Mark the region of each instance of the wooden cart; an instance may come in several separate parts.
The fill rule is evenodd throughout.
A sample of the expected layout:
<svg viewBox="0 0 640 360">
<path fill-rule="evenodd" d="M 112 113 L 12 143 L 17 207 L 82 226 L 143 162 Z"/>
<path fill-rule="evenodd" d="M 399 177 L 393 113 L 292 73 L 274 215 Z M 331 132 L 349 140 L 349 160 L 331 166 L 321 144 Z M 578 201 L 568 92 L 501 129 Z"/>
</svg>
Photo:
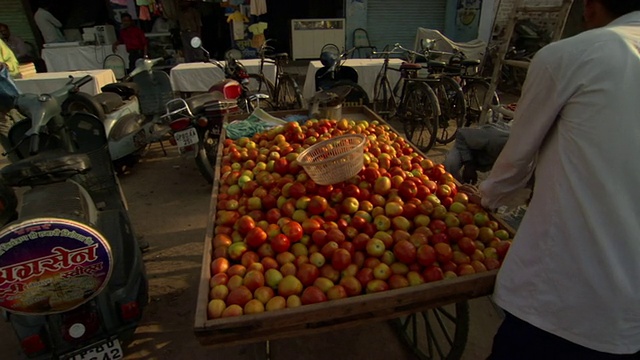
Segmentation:
<svg viewBox="0 0 640 360">
<path fill-rule="evenodd" d="M 214 347 L 227 346 L 299 336 L 360 325 L 371 322 L 394 319 L 402 339 L 414 348 L 421 358 L 433 358 L 427 352 L 438 351 L 443 359 L 458 359 L 463 352 L 468 330 L 468 311 L 467 300 L 492 294 L 497 270 L 400 289 L 348 298 L 270 312 L 211 320 L 207 320 L 207 306 L 209 299 L 210 266 L 212 259 L 212 243 L 216 213 L 219 182 L 214 182 L 212 193 L 208 225 L 206 231 L 202 268 L 194 325 L 195 334 L 202 345 Z M 432 344 L 432 339 L 425 342 L 417 337 L 434 335 L 429 322 L 442 326 L 444 322 L 453 322 L 453 331 L 443 336 L 448 349 L 442 350 Z M 366 106 L 343 109 L 343 117 L 352 120 L 371 120 L 384 121 Z M 304 111 L 293 111 L 272 112 L 277 118 L 293 114 L 304 114 Z M 222 141 L 218 153 L 218 164 L 222 160 Z M 418 349 L 420 343 L 430 348 L 425 351 Z M 214 178 L 219 179 L 221 175 L 219 165 Z M 450 305 L 448 309 L 439 308 L 445 305 Z M 508 225 L 500 223 L 509 229 Z"/>
</svg>

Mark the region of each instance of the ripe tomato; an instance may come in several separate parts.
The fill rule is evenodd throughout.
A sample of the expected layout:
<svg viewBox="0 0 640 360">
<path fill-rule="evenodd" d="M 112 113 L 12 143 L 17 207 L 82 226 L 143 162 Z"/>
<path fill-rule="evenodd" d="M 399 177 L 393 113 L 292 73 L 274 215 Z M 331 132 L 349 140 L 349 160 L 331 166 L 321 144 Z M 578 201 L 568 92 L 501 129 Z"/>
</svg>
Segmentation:
<svg viewBox="0 0 640 360">
<path fill-rule="evenodd" d="M 278 234 L 272 239 L 270 241 L 271 248 L 277 253 L 280 253 L 288 251 L 290 247 L 291 243 L 289 239 L 286 235 L 282 234 Z"/>
</svg>

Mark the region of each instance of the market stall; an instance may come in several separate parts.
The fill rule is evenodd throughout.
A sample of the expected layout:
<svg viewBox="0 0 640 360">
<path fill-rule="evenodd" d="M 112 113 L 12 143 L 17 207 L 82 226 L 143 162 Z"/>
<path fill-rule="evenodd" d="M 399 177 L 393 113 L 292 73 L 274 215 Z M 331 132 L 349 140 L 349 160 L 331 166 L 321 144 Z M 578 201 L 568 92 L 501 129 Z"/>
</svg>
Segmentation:
<svg viewBox="0 0 640 360">
<path fill-rule="evenodd" d="M 112 70 L 108 69 L 100 69 L 98 70 L 75 71 L 57 72 L 37 73 L 26 79 L 16 79 L 15 83 L 22 93 L 30 93 L 37 94 L 48 93 L 60 89 L 63 85 L 69 81 L 70 77 L 77 79 L 89 74 L 94 80 L 82 86 L 79 90 L 91 95 L 101 93 L 101 88 L 108 84 L 116 82 L 115 76 Z"/>
<path fill-rule="evenodd" d="M 172 68 L 170 74 L 172 87 L 174 91 L 181 92 L 207 92 L 212 85 L 225 79 L 225 75 L 223 71 L 215 65 L 211 63 L 198 62 L 196 63 L 186 63 L 180 64 Z M 244 59 L 239 61 L 246 69 L 249 74 L 258 74 L 260 70 L 260 59 Z M 263 70 L 267 78 L 274 82 L 276 72 L 275 65 L 271 63 L 265 63 Z M 225 65 L 224 60 L 220 64 Z"/>
<path fill-rule="evenodd" d="M 49 72 L 88 70 L 103 69 L 104 58 L 113 53 L 111 45 L 65 45 L 70 43 L 62 43 L 64 45 L 44 47 L 42 51 L 42 57 L 46 65 Z M 128 55 L 124 45 L 119 45 L 116 53 L 123 58 L 125 62 L 125 67 L 128 67 Z"/>
<path fill-rule="evenodd" d="M 282 307 L 269 308 L 272 300 L 279 296 L 273 297 L 273 293 L 266 304 L 266 308 L 255 313 L 248 313 L 242 314 L 242 307 L 235 305 L 229 305 L 233 301 L 240 300 L 234 296 L 245 290 L 232 290 L 241 287 L 252 287 L 249 273 L 254 269 L 276 269 L 280 266 L 280 271 L 285 272 L 284 267 L 293 268 L 289 273 L 303 280 L 305 275 L 301 274 L 301 270 L 307 262 L 311 262 L 314 266 L 319 266 L 315 260 L 302 254 L 308 246 L 310 256 L 314 251 L 324 255 L 326 245 L 311 251 L 311 247 L 316 246 L 315 239 L 305 241 L 301 239 L 294 243 L 305 246 L 296 246 L 289 251 L 299 253 L 287 261 L 279 256 L 273 255 L 279 261 L 272 265 L 262 257 L 264 249 L 236 251 L 244 247 L 243 243 L 253 242 L 247 234 L 244 240 L 236 239 L 232 244 L 230 236 L 237 236 L 230 233 L 225 233 L 225 226 L 231 226 L 238 223 L 231 220 L 229 209 L 235 207 L 229 202 L 234 200 L 230 186 L 234 181 L 229 179 L 231 167 L 223 163 L 223 155 L 234 157 L 229 149 L 225 150 L 224 139 L 224 131 L 218 149 L 217 166 L 215 178 L 221 180 L 215 182 L 212 191 L 209 219 L 205 239 L 201 278 L 195 317 L 194 330 L 201 344 L 208 346 L 228 346 L 246 343 L 319 333 L 326 331 L 356 326 L 372 322 L 387 320 L 407 316 L 401 323 L 406 324 L 415 323 L 426 317 L 410 315 L 447 305 L 456 304 L 464 304 L 460 306 L 454 305 L 456 311 L 443 313 L 448 314 L 449 320 L 453 319 L 455 339 L 449 339 L 449 348 L 450 354 L 461 354 L 465 342 L 468 323 L 468 309 L 465 305 L 466 300 L 490 294 L 492 293 L 499 262 L 497 255 L 493 261 L 488 261 L 487 264 L 492 263 L 496 266 L 478 266 L 478 273 L 459 271 L 459 275 L 450 276 L 453 271 L 447 271 L 448 278 L 436 277 L 429 280 L 426 268 L 423 276 L 415 274 L 421 281 L 404 283 L 400 286 L 383 289 L 363 285 L 361 292 L 356 291 L 350 296 L 329 297 L 329 301 L 321 296 L 315 299 L 306 295 L 308 288 L 324 286 L 319 282 L 313 281 L 313 286 L 305 285 L 305 292 L 302 291 L 302 284 L 295 292 L 302 296 L 288 295 L 295 300 L 278 300 Z M 338 127 L 346 131 L 349 127 L 349 121 L 353 120 L 356 127 L 358 122 L 364 120 L 369 123 L 361 123 L 360 130 L 373 123 L 373 127 L 381 131 L 388 131 L 397 135 L 394 130 L 387 128 L 383 120 L 368 108 L 364 107 L 345 108 L 342 114 L 344 119 Z M 335 269 L 338 263 L 335 256 L 327 254 L 326 263 L 331 265 L 320 265 L 321 277 L 333 277 L 330 272 L 324 273 L 327 266 L 337 272 L 335 276 L 335 284 L 340 278 L 340 286 L 346 289 L 347 283 L 343 286 L 342 280 L 346 277 L 358 278 L 360 272 L 356 275 L 348 275 L 350 270 L 349 265 L 341 272 Z M 269 274 L 264 275 L 261 288 L 268 287 L 277 289 L 277 294 L 284 296 L 284 291 L 292 290 L 280 285 L 284 281 L 281 277 L 274 283 L 269 278 Z M 486 221 L 495 222 L 496 229 L 500 227 L 502 231 L 501 236 L 507 234 L 510 238 L 513 234 L 513 230 L 498 219 L 494 218 L 477 207 L 475 211 L 487 217 Z M 413 325 L 398 330 L 401 336 L 411 339 L 420 336 Z M 395 256 L 396 261 L 405 261 L 401 252 L 396 252 L 396 248 L 392 244 L 393 251 L 385 252 L 383 256 Z M 275 117 L 283 117 L 291 115 L 303 115 L 304 111 L 271 112 Z M 356 238 L 343 239 L 332 253 L 337 252 L 341 249 L 348 249 L 348 246 L 341 246 L 346 242 L 352 243 L 355 248 Z M 279 228 L 278 233 L 288 237 L 287 221 L 281 222 L 277 221 Z M 291 131 L 284 137 L 296 134 L 296 125 L 286 124 L 283 132 Z M 369 282 L 378 281 L 376 285 L 381 284 L 384 274 L 376 274 L 370 278 Z M 217 288 L 221 285 L 231 288 L 231 293 L 224 293 L 221 298 Z M 312 190 L 314 185 L 306 182 L 301 189 L 294 190 L 293 185 L 288 191 L 290 196 L 295 191 L 301 191 L 309 185 Z M 229 302 L 223 311 L 217 307 L 222 297 Z M 282 235 L 274 235 L 269 241 L 270 248 L 275 249 L 278 245 L 274 239 Z M 282 167 L 276 171 L 282 175 L 294 170 L 290 167 L 286 171 Z M 465 260 L 456 265 L 467 269 L 471 266 Z M 442 265 L 453 261 L 445 259 L 444 255 L 438 258 Z M 240 309 L 240 313 L 224 313 L 233 307 Z M 368 231 L 366 227 L 353 234 L 357 237 Z M 391 260 L 380 257 L 376 263 L 396 262 Z M 276 219 L 267 214 L 266 222 L 271 223 Z M 401 226 L 391 228 L 399 237 L 402 232 L 397 232 Z M 242 120 L 247 115 L 232 117 L 231 120 Z M 378 139 L 386 138 L 385 133 L 377 132 Z M 294 209 L 306 208 L 295 201 Z M 328 221 L 332 221 L 326 213 L 319 216 Z M 410 146 L 411 150 L 405 150 L 409 153 L 414 152 L 425 157 Z M 402 240 L 394 238 L 392 243 L 397 245 Z M 351 224 L 356 224 L 352 221 L 359 215 L 354 215 L 350 217 Z M 239 225 L 237 232 L 248 230 Z M 263 195 L 261 201 L 267 201 L 268 195 Z M 431 346 L 431 335 L 425 334 Z M 368 248 L 368 241 L 366 250 L 361 249 L 356 251 L 374 251 Z M 313 205 L 309 203 L 306 209 L 311 211 Z M 433 178 L 437 177 L 437 172 L 430 173 Z M 417 346 L 418 342 L 422 343 L 422 339 L 417 341 L 411 346 Z M 282 211 L 286 211 L 285 204 L 281 204 Z M 250 253 L 256 254 L 245 258 L 245 254 Z M 226 278 L 223 283 L 218 281 L 228 276 L 232 278 Z M 325 195 L 331 201 L 335 200 L 329 195 Z M 223 177 L 222 171 L 230 171 Z M 261 301 L 265 299 L 260 300 L 256 294 L 254 300 Z M 416 265 L 408 265 L 412 268 L 417 269 Z M 431 271 L 433 266 L 425 265 Z M 256 206 L 247 202 L 247 206 Z M 283 186 L 282 195 L 286 194 Z M 223 243 L 228 237 L 228 244 Z M 257 261 L 260 265 L 252 266 Z M 234 264 L 241 264 L 245 264 L 240 267 Z M 345 186 L 341 191 L 347 191 Z M 451 359 L 459 357 L 452 355 Z M 240 191 L 245 192 L 243 186 Z M 348 234 L 350 230 L 343 230 Z M 438 269 L 439 273 L 442 277 L 442 272 Z M 302 304 L 298 302 L 302 297 Z M 379 129 L 375 122 L 381 126 Z M 416 229 L 414 235 L 419 233 Z M 370 254 L 369 260 L 374 256 Z M 305 234 L 309 233 L 304 228 Z M 283 250 L 278 250 L 279 255 Z M 258 216 L 258 212 L 252 215 Z M 290 265 L 284 266 L 290 261 Z M 491 254 L 493 250 L 486 253 Z M 399 269 L 404 267 L 399 265 Z M 305 280 L 310 283 L 309 279 Z"/>
<path fill-rule="evenodd" d="M 374 96 L 374 87 L 376 78 L 383 64 L 384 59 L 348 59 L 341 65 L 354 68 L 358 74 L 358 83 L 367 93 L 371 101 Z M 315 77 L 316 71 L 322 67 L 321 61 L 310 61 L 308 67 L 305 83 L 303 89 L 303 96 L 306 100 L 312 98 L 316 91 L 315 86 Z M 399 72 L 395 71 L 390 71 L 388 75 L 392 85 L 399 79 Z M 398 69 L 403 60 L 399 59 L 390 59 L 390 66 Z"/>
</svg>

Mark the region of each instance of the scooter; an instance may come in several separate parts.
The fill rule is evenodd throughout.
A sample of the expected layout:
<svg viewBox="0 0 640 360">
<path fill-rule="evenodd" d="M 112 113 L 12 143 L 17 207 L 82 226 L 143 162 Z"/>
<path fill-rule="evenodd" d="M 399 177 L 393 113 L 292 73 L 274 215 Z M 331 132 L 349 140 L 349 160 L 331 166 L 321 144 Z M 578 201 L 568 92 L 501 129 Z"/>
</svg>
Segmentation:
<svg viewBox="0 0 640 360">
<path fill-rule="evenodd" d="M 340 106 L 352 106 L 369 105 L 369 98 L 367 93 L 358 83 L 358 72 L 353 68 L 343 64 L 355 48 L 338 54 L 336 45 L 328 45 L 323 48 L 320 58 L 323 67 L 317 70 L 315 74 L 315 91 L 337 93 L 341 100 Z M 316 96 L 310 101 L 314 104 L 320 97 Z M 330 49 L 329 46 L 335 47 L 335 50 Z M 324 95 L 319 96 L 326 99 Z M 309 106 L 310 110 L 313 107 Z"/>
<path fill-rule="evenodd" d="M 14 124 L 9 131 L 8 138 L 11 148 L 7 151 L 15 154 L 20 159 L 0 169 L 0 181 L 8 187 L 28 187 L 21 199 L 16 219 L 0 229 L 0 309 L 13 328 L 25 354 L 30 358 L 47 359 L 123 359 L 123 343 L 131 339 L 148 301 L 148 284 L 141 253 L 128 215 L 126 202 L 112 164 L 104 123 L 95 116 L 84 112 L 63 115 L 61 105 L 83 85 L 92 80 L 89 75 L 76 81 L 71 81 L 51 94 L 22 94 L 17 97 L 16 106 L 27 118 Z M 0 90 L 11 82 L 0 76 Z"/>
<path fill-rule="evenodd" d="M 80 92 L 70 95 L 63 105 L 64 112 L 68 114 L 78 111 L 86 111 L 98 117 L 103 122 L 109 141 L 109 149 L 117 171 L 121 171 L 137 163 L 147 145 L 152 142 L 160 141 L 166 135 L 169 130 L 167 126 L 161 123 L 160 117 L 163 112 L 165 103 L 173 97 L 169 76 L 164 72 L 152 69 L 159 62 L 164 58 L 142 59 L 138 60 L 136 67 L 122 82 L 109 84 L 101 88 L 102 93 L 93 96 Z"/>
</svg>

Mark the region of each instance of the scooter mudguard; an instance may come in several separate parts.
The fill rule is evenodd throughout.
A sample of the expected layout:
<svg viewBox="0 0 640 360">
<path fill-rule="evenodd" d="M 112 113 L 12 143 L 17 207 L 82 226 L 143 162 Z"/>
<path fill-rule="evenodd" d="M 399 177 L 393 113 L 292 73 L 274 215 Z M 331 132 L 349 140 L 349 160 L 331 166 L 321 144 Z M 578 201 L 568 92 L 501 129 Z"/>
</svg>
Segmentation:
<svg viewBox="0 0 640 360">
<path fill-rule="evenodd" d="M 145 123 L 145 119 L 143 115 L 131 113 L 133 114 L 127 114 L 118 120 L 109 133 L 109 150 L 111 157 L 114 161 L 136 152 L 144 148 L 147 144 L 148 126 L 146 130 L 143 126 Z"/>
</svg>

